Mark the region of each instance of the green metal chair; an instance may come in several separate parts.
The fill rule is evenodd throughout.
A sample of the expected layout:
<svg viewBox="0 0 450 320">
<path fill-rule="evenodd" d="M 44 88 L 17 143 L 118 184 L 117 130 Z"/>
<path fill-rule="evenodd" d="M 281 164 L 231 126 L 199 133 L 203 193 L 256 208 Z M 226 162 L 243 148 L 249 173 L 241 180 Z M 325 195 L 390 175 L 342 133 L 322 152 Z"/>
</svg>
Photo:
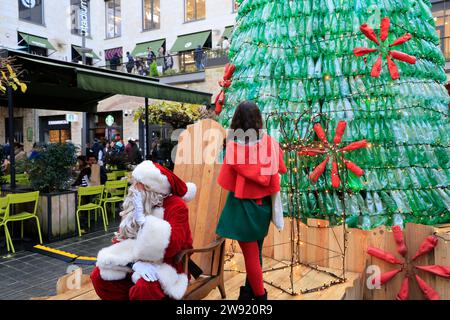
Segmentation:
<svg viewBox="0 0 450 320">
<path fill-rule="evenodd" d="M 29 185 L 29 179 L 27 174 L 16 174 L 15 179 L 17 184 L 24 185 Z M 4 176 L 6 184 L 10 184 L 11 182 L 11 176 L 9 175 L 5 175 L 7 176 Z"/>
<path fill-rule="evenodd" d="M 7 248 L 8 253 L 10 250 L 10 241 L 9 230 L 8 230 L 6 225 L 4 222 L 4 216 L 6 211 L 7 205 L 8 207 L 7 197 L 1 197 L 0 200 L 0 227 L 3 226 L 5 226 L 5 236 Z"/>
<path fill-rule="evenodd" d="M 116 203 L 123 202 L 127 194 L 128 188 L 128 180 L 119 180 L 117 181 L 107 181 L 105 185 L 104 195 L 102 201 L 106 218 L 106 222 L 108 226 L 109 224 L 108 217 L 107 204 L 110 204 L 111 210 L 112 211 L 114 220 L 115 220 Z"/>
<path fill-rule="evenodd" d="M 40 227 L 39 219 L 37 215 L 37 210 L 39 198 L 39 190 L 34 192 L 23 193 L 17 194 L 8 194 L 6 198 L 6 208 L 4 212 L 3 216 L 0 221 L 0 226 L 4 225 L 7 242 L 7 250 L 15 253 L 15 251 L 10 234 L 6 223 L 10 222 L 21 221 L 21 237 L 23 240 L 23 221 L 30 219 L 36 219 L 36 221 L 38 232 L 40 244 L 42 244 L 42 237 Z M 30 203 L 34 201 L 34 207 L 33 212 L 21 211 L 23 212 L 11 214 L 11 209 L 14 205 L 26 203 Z M 5 200 L 0 200 L 4 204 Z"/>
<path fill-rule="evenodd" d="M 128 171 L 123 170 L 121 171 L 116 171 L 114 172 L 116 176 L 117 181 L 118 180 L 121 179 L 121 178 L 126 176 L 127 172 Z"/>
<path fill-rule="evenodd" d="M 117 178 L 115 172 L 110 172 L 112 173 L 107 173 L 107 181 L 113 181 L 117 180 Z"/>
<path fill-rule="evenodd" d="M 76 212 L 76 216 L 79 236 L 81 237 L 81 230 L 79 217 L 79 213 L 83 211 L 88 211 L 88 228 L 90 228 L 90 218 L 91 218 L 90 214 L 93 209 L 95 212 L 95 220 L 97 220 L 97 213 L 99 209 L 101 211 L 104 226 L 104 230 L 107 231 L 107 226 L 105 213 L 101 204 L 102 199 L 104 190 L 104 186 L 102 184 L 101 186 L 79 187 L 78 192 L 78 207 Z M 82 204 L 82 199 L 87 196 L 89 196 L 92 198 L 91 202 L 86 204 Z"/>
</svg>

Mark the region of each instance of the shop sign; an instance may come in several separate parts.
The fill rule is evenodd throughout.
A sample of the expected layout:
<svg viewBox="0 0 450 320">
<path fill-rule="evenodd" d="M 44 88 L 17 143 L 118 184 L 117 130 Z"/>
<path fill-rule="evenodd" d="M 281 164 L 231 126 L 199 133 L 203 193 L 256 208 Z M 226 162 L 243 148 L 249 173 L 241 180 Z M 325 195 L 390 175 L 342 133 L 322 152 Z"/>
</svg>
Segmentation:
<svg viewBox="0 0 450 320">
<path fill-rule="evenodd" d="M 77 122 L 78 120 L 78 116 L 75 114 L 67 114 L 66 117 L 66 121 L 69 122 Z"/>
<path fill-rule="evenodd" d="M 50 120 L 52 121 L 48 121 L 48 125 L 50 126 L 59 125 L 66 125 L 70 123 L 66 120 Z"/>
<path fill-rule="evenodd" d="M 106 125 L 110 127 L 113 125 L 115 120 L 113 116 L 112 115 L 108 115 L 105 120 Z"/>
</svg>

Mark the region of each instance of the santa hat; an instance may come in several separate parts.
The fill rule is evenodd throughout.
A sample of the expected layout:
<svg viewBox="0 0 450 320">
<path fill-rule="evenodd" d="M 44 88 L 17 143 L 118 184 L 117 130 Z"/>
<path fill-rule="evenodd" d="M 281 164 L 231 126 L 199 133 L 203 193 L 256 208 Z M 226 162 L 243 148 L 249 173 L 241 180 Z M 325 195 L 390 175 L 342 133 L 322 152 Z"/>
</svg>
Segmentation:
<svg viewBox="0 0 450 320">
<path fill-rule="evenodd" d="M 182 198 L 184 201 L 190 201 L 194 199 L 196 194 L 196 185 L 190 182 L 186 183 L 171 171 L 165 167 L 151 161 L 144 161 L 135 168 L 132 174 L 134 180 L 143 184 L 152 191 L 163 194 L 167 194 L 171 193 Z"/>
</svg>

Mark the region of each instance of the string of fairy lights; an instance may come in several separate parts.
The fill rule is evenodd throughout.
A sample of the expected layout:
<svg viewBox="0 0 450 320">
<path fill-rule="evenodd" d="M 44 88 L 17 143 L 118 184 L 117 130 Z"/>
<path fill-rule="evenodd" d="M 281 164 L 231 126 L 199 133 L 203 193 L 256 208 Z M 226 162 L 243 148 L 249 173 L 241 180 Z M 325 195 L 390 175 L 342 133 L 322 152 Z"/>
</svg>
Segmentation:
<svg viewBox="0 0 450 320">
<path fill-rule="evenodd" d="M 386 108 L 382 110 L 350 109 L 329 110 L 322 112 L 322 104 L 344 99 L 374 102 L 384 99 L 388 99 L 396 94 L 393 90 L 394 86 L 400 87 L 405 84 L 416 84 L 438 86 L 442 86 L 442 80 L 436 77 L 431 69 L 423 74 L 428 79 L 420 80 L 410 79 L 402 81 L 372 84 L 368 86 L 363 82 L 364 91 L 360 92 L 360 85 L 348 83 L 349 87 L 356 90 L 348 90 L 348 94 L 331 95 L 324 89 L 325 96 L 318 99 L 314 97 L 307 102 L 321 102 L 321 110 L 314 110 L 314 106 L 306 110 L 287 112 L 274 112 L 264 113 L 268 120 L 273 117 L 274 122 L 279 123 L 284 140 L 281 147 L 289 153 L 288 166 L 289 170 L 288 179 L 288 186 L 282 186 L 288 197 L 288 217 L 290 228 L 290 240 L 264 246 L 263 248 L 291 245 L 291 261 L 278 261 L 282 266 L 274 266 L 263 271 L 266 273 L 290 269 L 290 285 L 286 287 L 274 281 L 264 281 L 269 285 L 291 295 L 299 295 L 323 290 L 346 281 L 345 270 L 346 253 L 348 248 L 348 235 L 352 232 L 347 229 L 345 222 L 348 198 L 344 194 L 351 198 L 360 192 L 347 186 L 349 178 L 347 172 L 342 166 L 338 167 L 342 183 L 339 189 L 332 191 L 328 190 L 312 189 L 300 189 L 299 172 L 306 172 L 298 152 L 301 148 L 311 143 L 314 132 L 311 126 L 318 117 L 322 121 L 331 122 L 331 115 L 345 112 L 359 112 L 371 114 L 378 112 L 383 118 L 391 119 L 387 114 L 402 116 L 410 109 L 421 109 L 448 119 L 448 113 L 442 110 L 436 109 L 429 106 L 424 92 L 414 92 L 412 99 L 418 99 L 412 105 L 399 107 Z M 324 192 L 337 194 L 341 204 L 341 212 L 335 212 L 336 220 L 341 223 L 339 227 L 321 226 L 308 226 L 308 228 L 326 228 L 331 230 L 339 251 L 307 241 L 301 231 L 300 222 L 302 218 L 302 201 L 299 197 L 306 192 L 311 193 Z M 318 37 L 310 37 L 311 41 L 305 41 L 298 45 L 293 45 L 291 41 L 288 48 L 277 44 L 269 44 L 258 41 L 240 41 L 239 46 L 246 45 L 285 50 L 305 51 L 313 47 L 320 48 L 322 43 L 339 40 L 363 38 L 362 33 L 346 32 L 332 39 L 332 33 L 324 34 L 322 38 Z M 417 49 L 419 65 L 422 61 L 439 64 L 443 62 L 442 55 L 438 49 L 434 50 L 438 42 L 437 37 L 427 37 L 427 30 L 421 34 L 407 30 L 404 24 L 391 23 L 396 27 L 413 35 L 413 39 L 418 43 L 423 40 L 431 49 L 427 56 L 415 46 L 407 45 L 411 48 Z M 295 290 L 294 277 L 303 266 L 307 272 L 314 270 L 327 274 L 334 279 L 312 288 Z M 332 80 L 337 83 L 340 77 L 353 77 L 357 80 L 370 73 L 347 75 L 330 73 L 319 77 L 308 76 L 299 78 L 290 76 L 283 76 L 280 80 L 284 82 L 291 81 L 317 81 L 319 89 L 322 81 L 328 82 Z M 300 247 L 310 246 L 336 254 L 313 262 L 307 263 L 302 262 Z M 424 146 L 444 148 L 449 146 L 435 143 L 384 142 L 374 141 L 370 143 L 370 148 L 385 148 L 403 146 Z M 313 264 L 341 257 L 342 261 L 342 276 L 322 269 Z M 442 172 L 443 168 L 434 168 L 430 166 L 410 165 L 400 167 L 388 166 L 370 167 L 371 170 L 384 170 L 395 169 L 405 173 L 407 168 L 437 169 Z M 262 103 L 266 99 L 274 99 L 278 102 L 296 103 L 288 97 L 283 98 L 278 95 L 264 92 L 257 97 Z M 431 183 L 428 187 L 367 190 L 373 192 L 392 191 L 441 189 L 445 190 L 448 186 L 432 186 Z M 232 243 L 232 252 L 228 254 L 232 257 L 226 261 L 231 264 L 226 271 L 245 273 L 236 267 L 237 263 L 233 259 L 235 255 L 235 244 Z M 385 213 L 376 213 L 377 218 L 385 215 L 388 219 L 394 213 L 414 215 L 414 212 L 403 212 L 403 208 L 399 208 L 396 212 L 390 212 L 387 207 Z M 256 76 L 240 76 L 238 71 L 233 83 L 244 82 L 248 83 L 255 80 Z M 241 9 L 236 27 L 246 29 L 242 22 L 250 10 L 244 14 Z M 434 97 L 435 102 L 448 103 L 448 98 L 443 95 Z M 335 232 L 336 228 L 342 229 L 342 246 Z M 445 208 L 435 208 L 434 214 L 439 212 L 443 218 L 446 212 Z M 273 80 L 273 76 L 258 76 L 258 81 Z M 386 95 L 378 90 L 385 87 L 392 92 Z M 231 53 L 232 59 L 235 59 L 236 50 L 232 44 Z M 414 74 L 408 72 L 408 68 L 401 68 L 406 76 Z M 292 132 L 285 131 L 287 121 Z M 371 97 L 375 93 L 383 97 Z M 422 220 L 429 217 L 427 216 L 418 217 Z M 298 103 L 308 105 L 304 100 Z M 308 122 L 305 129 L 303 121 Z M 368 120 L 363 117 L 354 119 Z M 349 51 L 345 56 L 353 55 Z M 314 111 L 318 113 L 311 116 Z M 305 131 L 306 135 L 302 136 Z"/>
</svg>

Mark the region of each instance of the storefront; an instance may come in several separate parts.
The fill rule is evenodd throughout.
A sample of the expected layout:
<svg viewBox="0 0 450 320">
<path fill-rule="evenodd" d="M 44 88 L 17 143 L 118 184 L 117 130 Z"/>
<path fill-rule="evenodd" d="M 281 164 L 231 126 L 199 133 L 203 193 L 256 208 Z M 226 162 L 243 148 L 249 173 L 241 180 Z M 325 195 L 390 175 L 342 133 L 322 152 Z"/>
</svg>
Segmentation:
<svg viewBox="0 0 450 320">
<path fill-rule="evenodd" d="M 48 50 L 57 51 L 50 42 L 49 42 L 47 38 L 37 36 L 21 32 L 18 32 L 18 46 L 23 47 L 25 51 L 34 55 L 48 56 Z"/>
<path fill-rule="evenodd" d="M 180 66 L 180 72 L 193 72 L 202 70 L 203 68 L 197 68 L 195 58 L 195 49 L 199 47 L 204 50 L 207 48 L 212 49 L 212 31 L 205 31 L 196 33 L 179 36 L 169 52 L 173 53 L 177 52 L 179 56 Z M 202 63 L 204 68 L 204 59 L 207 57 L 203 54 Z"/>
<path fill-rule="evenodd" d="M 46 117 L 39 117 L 40 127 L 40 132 L 39 141 L 46 143 L 63 143 L 71 139 L 71 123 L 66 120 L 66 116 L 50 116 Z"/>
<path fill-rule="evenodd" d="M 87 142 L 92 143 L 96 137 L 98 140 L 104 139 L 108 141 L 112 140 L 119 136 L 123 138 L 123 116 L 122 111 L 113 111 L 111 112 L 103 112 L 92 114 L 88 114 L 87 119 Z"/>
</svg>

